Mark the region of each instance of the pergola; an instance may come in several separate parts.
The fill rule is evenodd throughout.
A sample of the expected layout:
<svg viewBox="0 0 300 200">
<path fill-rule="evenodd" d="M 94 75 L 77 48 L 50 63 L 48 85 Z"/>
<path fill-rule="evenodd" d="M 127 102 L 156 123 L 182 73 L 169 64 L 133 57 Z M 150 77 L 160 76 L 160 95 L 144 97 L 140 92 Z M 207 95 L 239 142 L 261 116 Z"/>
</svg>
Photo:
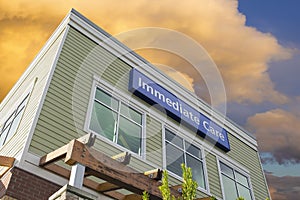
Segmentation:
<svg viewBox="0 0 300 200">
<path fill-rule="evenodd" d="M 139 172 L 128 166 L 131 156 L 129 153 L 125 152 L 116 156 L 110 157 L 92 148 L 95 140 L 95 136 L 89 135 L 84 142 L 74 139 L 64 146 L 47 154 L 40 159 L 40 166 L 54 173 L 69 179 L 69 185 L 73 186 L 80 189 L 84 186 L 112 198 L 119 200 L 132 200 L 141 199 L 142 192 L 147 191 L 151 200 L 161 200 L 162 198 L 161 193 L 158 187 L 161 185 L 162 170 L 158 169 L 154 169 L 143 173 Z M 181 194 L 181 186 L 177 185 L 170 188 L 171 194 L 178 198 Z M 57 162 L 62 160 L 66 164 L 73 167 L 68 169 Z M 90 177 L 95 177 L 102 182 L 94 180 Z M 125 190 L 127 194 L 120 192 L 120 189 Z M 205 200 L 206 198 L 201 199 Z"/>
</svg>

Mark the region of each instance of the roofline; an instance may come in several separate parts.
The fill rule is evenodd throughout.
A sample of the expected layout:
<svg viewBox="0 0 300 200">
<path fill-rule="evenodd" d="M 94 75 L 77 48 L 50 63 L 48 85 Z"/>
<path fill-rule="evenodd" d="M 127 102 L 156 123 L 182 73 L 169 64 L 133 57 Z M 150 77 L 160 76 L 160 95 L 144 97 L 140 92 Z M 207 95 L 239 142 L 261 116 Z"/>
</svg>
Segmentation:
<svg viewBox="0 0 300 200">
<path fill-rule="evenodd" d="M 159 73 L 166 78 L 171 80 L 175 84 L 187 93 L 197 99 L 198 101 L 209 109 L 210 109 L 215 113 L 219 115 L 229 122 L 235 126 L 241 131 L 245 133 L 250 137 L 256 141 L 256 137 L 252 134 L 236 123 L 226 116 L 225 116 L 217 110 L 213 108 L 207 103 L 201 99 L 194 93 L 187 89 L 177 82 L 172 79 L 144 58 L 128 47 L 122 43 L 110 34 L 91 21 L 76 10 L 73 7 L 70 12 L 77 16 L 84 21 L 93 28 L 100 32 L 102 34 L 109 38 L 119 46 L 127 51 L 136 58 L 149 66 L 154 70 Z"/>
</svg>

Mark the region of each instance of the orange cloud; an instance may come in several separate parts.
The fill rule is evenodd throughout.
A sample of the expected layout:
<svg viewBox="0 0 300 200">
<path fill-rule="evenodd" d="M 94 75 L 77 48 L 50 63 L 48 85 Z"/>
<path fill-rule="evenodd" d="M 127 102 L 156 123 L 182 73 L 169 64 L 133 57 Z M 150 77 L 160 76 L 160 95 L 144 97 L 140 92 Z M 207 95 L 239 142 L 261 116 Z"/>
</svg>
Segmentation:
<svg viewBox="0 0 300 200">
<path fill-rule="evenodd" d="M 300 182 L 300 178 L 298 177 L 287 176 L 279 177 L 273 175 L 269 173 L 266 173 L 266 177 L 269 184 L 269 189 L 272 199 L 273 200 L 283 200 L 298 199 L 300 194 L 300 188 L 299 186 Z"/>
<path fill-rule="evenodd" d="M 254 132 L 256 136 L 259 143 L 259 147 L 261 151 L 266 152 L 271 152 L 277 162 L 281 164 L 287 162 L 300 162 L 300 145 L 299 147 L 300 139 L 299 135 L 300 125 L 300 118 L 295 114 L 279 109 L 275 109 L 264 113 L 260 113 L 248 118 L 247 124 L 248 128 Z"/>
<path fill-rule="evenodd" d="M 115 34 L 139 27 L 162 27 L 176 30 L 193 38 L 206 49 L 217 65 L 223 77 L 227 90 L 228 101 L 247 101 L 258 103 L 268 100 L 277 103 L 283 103 L 287 101 L 287 97 L 275 90 L 272 82 L 266 72 L 270 61 L 276 59 L 287 59 L 291 54 L 290 50 L 280 46 L 274 36 L 262 33 L 255 29 L 245 25 L 245 16 L 238 12 L 236 0 L 197 0 L 181 1 L 177 0 L 151 1 L 142 0 L 124 1 L 119 0 L 115 1 L 104 0 L 100 1 L 60 1 L 56 0 L 50 1 L 35 1 L 15 0 L 14 2 L 0 1 L 0 32 L 1 36 L 0 57 L 0 72 L 1 76 L 0 89 L 0 99 L 2 99 L 9 89 L 33 58 L 66 13 L 73 7 L 111 34 Z M 197 73 L 196 77 L 193 69 L 180 63 L 173 67 L 185 76 L 191 83 L 194 89 L 205 88 L 205 85 Z M 162 64 L 168 66 L 172 59 L 162 59 Z M 155 62 L 154 58 L 149 55 L 143 55 L 149 60 Z M 196 56 L 195 52 L 188 52 Z"/>
</svg>

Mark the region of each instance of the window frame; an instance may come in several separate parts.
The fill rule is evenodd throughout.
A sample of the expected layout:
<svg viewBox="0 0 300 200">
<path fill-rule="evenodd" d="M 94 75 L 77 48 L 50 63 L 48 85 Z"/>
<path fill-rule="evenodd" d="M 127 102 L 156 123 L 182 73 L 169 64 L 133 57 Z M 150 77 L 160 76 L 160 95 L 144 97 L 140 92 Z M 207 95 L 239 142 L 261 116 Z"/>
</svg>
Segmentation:
<svg viewBox="0 0 300 200">
<path fill-rule="evenodd" d="M 198 190 L 207 194 L 210 194 L 209 184 L 208 179 L 208 175 L 206 163 L 205 154 L 205 149 L 201 144 L 197 143 L 199 141 L 195 140 L 191 140 L 188 136 L 190 134 L 186 132 L 182 129 L 179 130 L 174 128 L 169 125 L 165 124 L 163 124 L 162 131 L 163 136 L 162 138 L 163 152 L 162 150 L 163 156 L 163 169 L 164 169 L 168 171 L 169 175 L 177 179 L 178 180 L 183 181 L 183 180 L 182 176 L 180 176 L 169 170 L 167 170 L 167 159 L 166 148 L 166 142 L 170 142 L 166 140 L 166 130 L 170 131 L 172 133 L 177 136 L 181 138 L 184 146 L 183 153 L 186 154 L 191 155 L 191 153 L 187 152 L 187 150 L 185 147 L 185 143 L 187 142 L 196 147 L 201 151 L 201 160 L 203 169 L 203 173 L 204 181 L 206 188 L 201 188 L 203 187 L 198 186 Z M 185 165 L 186 163 L 186 155 L 184 157 Z M 172 143 L 172 146 L 174 146 L 174 143 Z M 194 155 L 191 156 L 195 157 Z M 178 148 L 177 145 L 176 148 Z"/>
<path fill-rule="evenodd" d="M 225 174 L 226 178 L 227 177 L 229 176 L 227 175 L 221 171 L 221 163 L 226 166 L 232 169 L 234 177 L 234 179 L 230 178 L 230 179 L 234 181 L 234 187 L 238 193 L 237 184 L 243 185 L 237 181 L 235 174 L 238 173 L 247 178 L 248 183 L 249 187 L 248 188 L 246 188 L 250 190 L 251 200 L 255 200 L 255 195 L 254 197 L 253 189 L 251 181 L 250 172 L 239 164 L 237 163 L 233 163 L 224 159 L 218 158 L 217 159 L 218 167 L 220 184 L 221 186 L 222 196 L 223 200 L 227 200 L 225 197 L 225 192 L 222 175 Z"/>
<path fill-rule="evenodd" d="M 128 99 L 132 100 L 129 96 L 119 90 L 117 90 L 111 86 L 107 83 L 95 76 L 94 77 L 94 83 L 93 83 L 90 95 L 88 108 L 85 122 L 84 127 L 84 131 L 91 133 L 97 136 L 96 137 L 105 142 L 122 151 L 127 151 L 131 153 L 135 156 L 144 160 L 146 160 L 146 143 L 145 139 L 146 131 L 146 112 L 137 106 L 136 101 L 128 101 Z M 90 129 L 90 125 L 94 103 L 96 99 L 96 93 L 97 89 L 99 89 L 106 93 L 118 101 L 118 110 L 113 109 L 108 107 L 103 103 L 100 104 L 111 110 L 114 112 L 118 111 L 117 112 L 118 117 L 117 122 L 119 128 L 120 119 L 121 115 L 125 116 L 120 113 L 121 111 L 121 105 L 124 105 L 128 107 L 141 114 L 141 123 L 140 128 L 141 126 L 140 145 L 140 151 L 141 152 L 137 153 L 117 143 L 117 139 L 110 140 L 110 139 Z M 124 119 L 128 119 L 127 117 Z M 132 121 L 134 120 L 129 120 Z"/>
<path fill-rule="evenodd" d="M 25 92 L 19 99 L 12 107 L 3 118 L 3 122 L 1 122 L 0 131 L 0 142 L 3 135 L 2 135 L 8 128 L 8 132 L 6 134 L 5 132 L 5 137 L 3 141 L 3 144 L 0 143 L 0 150 L 1 149 L 14 137 L 18 130 L 24 114 L 30 97 L 31 92 Z M 19 116 L 19 119 L 16 125 L 14 132 L 12 134 L 11 130 L 13 123 Z M 21 107 L 19 106 L 24 105 Z"/>
</svg>

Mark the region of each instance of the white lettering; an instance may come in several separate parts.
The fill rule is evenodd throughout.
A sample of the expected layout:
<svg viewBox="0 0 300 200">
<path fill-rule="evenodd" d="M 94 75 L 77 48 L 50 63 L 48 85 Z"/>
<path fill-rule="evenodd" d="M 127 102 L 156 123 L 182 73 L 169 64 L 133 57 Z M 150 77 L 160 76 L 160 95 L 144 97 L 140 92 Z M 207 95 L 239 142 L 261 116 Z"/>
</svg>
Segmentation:
<svg viewBox="0 0 300 200">
<path fill-rule="evenodd" d="M 166 99 L 166 103 L 170 106 L 172 106 L 172 102 L 171 99 L 167 98 Z"/>
<path fill-rule="evenodd" d="M 207 131 L 213 135 L 214 135 L 219 138 L 223 141 L 225 141 L 225 138 L 223 134 L 217 130 L 215 130 L 212 126 L 211 127 L 207 121 L 203 121 L 203 126 Z"/>
<path fill-rule="evenodd" d="M 158 97 L 158 99 L 163 101 L 164 102 L 165 102 L 165 98 L 164 94 L 160 93 L 159 91 L 155 90 L 154 93 L 155 97 Z"/>
</svg>

